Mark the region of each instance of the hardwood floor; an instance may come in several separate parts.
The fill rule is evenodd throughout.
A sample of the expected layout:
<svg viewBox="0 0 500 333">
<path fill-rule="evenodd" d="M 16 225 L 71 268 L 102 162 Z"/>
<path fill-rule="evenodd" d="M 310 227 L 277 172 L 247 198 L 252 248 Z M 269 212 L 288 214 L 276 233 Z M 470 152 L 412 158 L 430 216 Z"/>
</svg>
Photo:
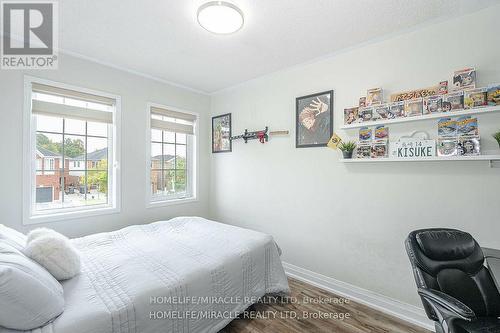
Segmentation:
<svg viewBox="0 0 500 333">
<path fill-rule="evenodd" d="M 291 293 L 290 297 L 282 302 L 275 299 L 271 299 L 255 305 L 244 314 L 247 318 L 238 318 L 218 333 L 300 333 L 307 332 L 324 333 L 328 332 L 343 333 L 380 333 L 384 332 L 397 333 L 431 333 L 429 331 L 380 312 L 371 308 L 345 299 L 300 281 L 289 278 Z M 312 314 L 317 316 L 322 314 L 322 318 L 311 318 Z"/>
</svg>

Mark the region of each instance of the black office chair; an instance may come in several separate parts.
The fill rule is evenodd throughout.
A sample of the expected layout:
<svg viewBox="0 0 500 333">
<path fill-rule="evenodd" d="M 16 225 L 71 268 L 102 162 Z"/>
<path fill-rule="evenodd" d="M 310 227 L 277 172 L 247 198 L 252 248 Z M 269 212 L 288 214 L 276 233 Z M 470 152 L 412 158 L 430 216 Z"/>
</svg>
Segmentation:
<svg viewBox="0 0 500 333">
<path fill-rule="evenodd" d="M 427 316 L 434 321 L 437 333 L 465 333 L 476 332 L 493 333 L 500 332 L 500 294 L 488 269 L 484 264 L 484 255 L 479 245 L 469 233 L 451 229 L 424 229 L 411 232 L 405 243 L 407 252 L 411 262 L 419 294 L 422 300 Z"/>
</svg>

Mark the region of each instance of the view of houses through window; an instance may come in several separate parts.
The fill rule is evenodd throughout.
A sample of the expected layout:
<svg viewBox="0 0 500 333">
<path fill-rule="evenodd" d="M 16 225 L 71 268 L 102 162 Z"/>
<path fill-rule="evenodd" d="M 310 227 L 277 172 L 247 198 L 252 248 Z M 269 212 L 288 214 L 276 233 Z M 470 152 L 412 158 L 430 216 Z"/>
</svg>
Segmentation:
<svg viewBox="0 0 500 333">
<path fill-rule="evenodd" d="M 181 197 L 186 196 L 187 182 L 187 135 L 183 133 L 177 133 L 156 129 L 152 129 L 151 146 L 151 189 L 153 196 L 172 196 Z"/>
<path fill-rule="evenodd" d="M 108 124 L 48 116 L 35 115 L 36 125 L 36 210 L 42 210 L 104 204 L 108 203 Z"/>
<path fill-rule="evenodd" d="M 150 105 L 150 167 L 148 171 L 150 190 L 150 201 L 153 203 L 159 203 L 171 200 L 184 199 L 191 199 L 195 197 L 194 176 L 193 171 L 195 167 L 195 162 L 194 153 L 196 148 L 194 143 L 195 133 L 195 129 L 197 117 L 193 114 L 157 105 Z"/>
</svg>

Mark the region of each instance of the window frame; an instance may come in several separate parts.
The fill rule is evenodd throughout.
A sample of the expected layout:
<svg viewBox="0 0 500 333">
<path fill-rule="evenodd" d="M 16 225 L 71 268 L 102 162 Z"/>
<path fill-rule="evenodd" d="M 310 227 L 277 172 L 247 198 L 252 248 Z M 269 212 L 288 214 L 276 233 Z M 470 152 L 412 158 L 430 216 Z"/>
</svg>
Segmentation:
<svg viewBox="0 0 500 333">
<path fill-rule="evenodd" d="M 23 151 L 24 155 L 23 168 L 23 224 L 28 225 L 94 216 L 119 213 L 121 209 L 121 175 L 120 171 L 121 143 L 121 97 L 117 95 L 67 84 L 25 75 L 24 82 L 23 143 Z M 32 158 L 36 152 L 36 122 L 32 114 L 32 83 L 37 83 L 99 96 L 111 98 L 116 101 L 115 108 L 113 115 L 113 123 L 110 125 L 112 129 L 108 135 L 108 140 L 112 141 L 109 147 L 111 151 L 108 155 L 108 175 L 108 191 L 109 195 L 107 204 L 92 206 L 85 206 L 63 209 L 57 209 L 40 212 L 35 212 L 34 205 L 34 200 L 36 193 L 36 158 Z"/>
<path fill-rule="evenodd" d="M 198 113 L 174 107 L 151 102 L 148 102 L 146 106 L 146 181 L 146 208 L 150 208 L 189 203 L 198 201 L 199 175 L 199 126 L 200 117 Z M 153 196 L 151 189 L 151 109 L 155 107 L 165 109 L 192 115 L 196 117 L 194 124 L 194 134 L 190 136 L 187 136 L 186 145 L 186 160 L 191 161 L 186 167 L 188 172 L 187 177 L 188 181 L 191 185 L 192 189 L 189 197 L 163 196 Z"/>
</svg>

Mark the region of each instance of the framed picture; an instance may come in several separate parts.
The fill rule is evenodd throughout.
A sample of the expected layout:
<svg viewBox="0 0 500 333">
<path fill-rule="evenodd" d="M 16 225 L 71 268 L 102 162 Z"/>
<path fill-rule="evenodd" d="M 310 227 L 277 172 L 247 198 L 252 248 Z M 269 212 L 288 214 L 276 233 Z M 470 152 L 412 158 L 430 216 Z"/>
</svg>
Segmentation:
<svg viewBox="0 0 500 333">
<path fill-rule="evenodd" d="M 333 134 L 333 90 L 296 98 L 296 148 L 317 147 L 326 147 L 329 140 Z"/>
<path fill-rule="evenodd" d="M 232 134 L 231 127 L 231 113 L 218 116 L 212 117 L 212 153 L 231 152 L 232 150 L 232 143 L 231 139 Z"/>
</svg>

